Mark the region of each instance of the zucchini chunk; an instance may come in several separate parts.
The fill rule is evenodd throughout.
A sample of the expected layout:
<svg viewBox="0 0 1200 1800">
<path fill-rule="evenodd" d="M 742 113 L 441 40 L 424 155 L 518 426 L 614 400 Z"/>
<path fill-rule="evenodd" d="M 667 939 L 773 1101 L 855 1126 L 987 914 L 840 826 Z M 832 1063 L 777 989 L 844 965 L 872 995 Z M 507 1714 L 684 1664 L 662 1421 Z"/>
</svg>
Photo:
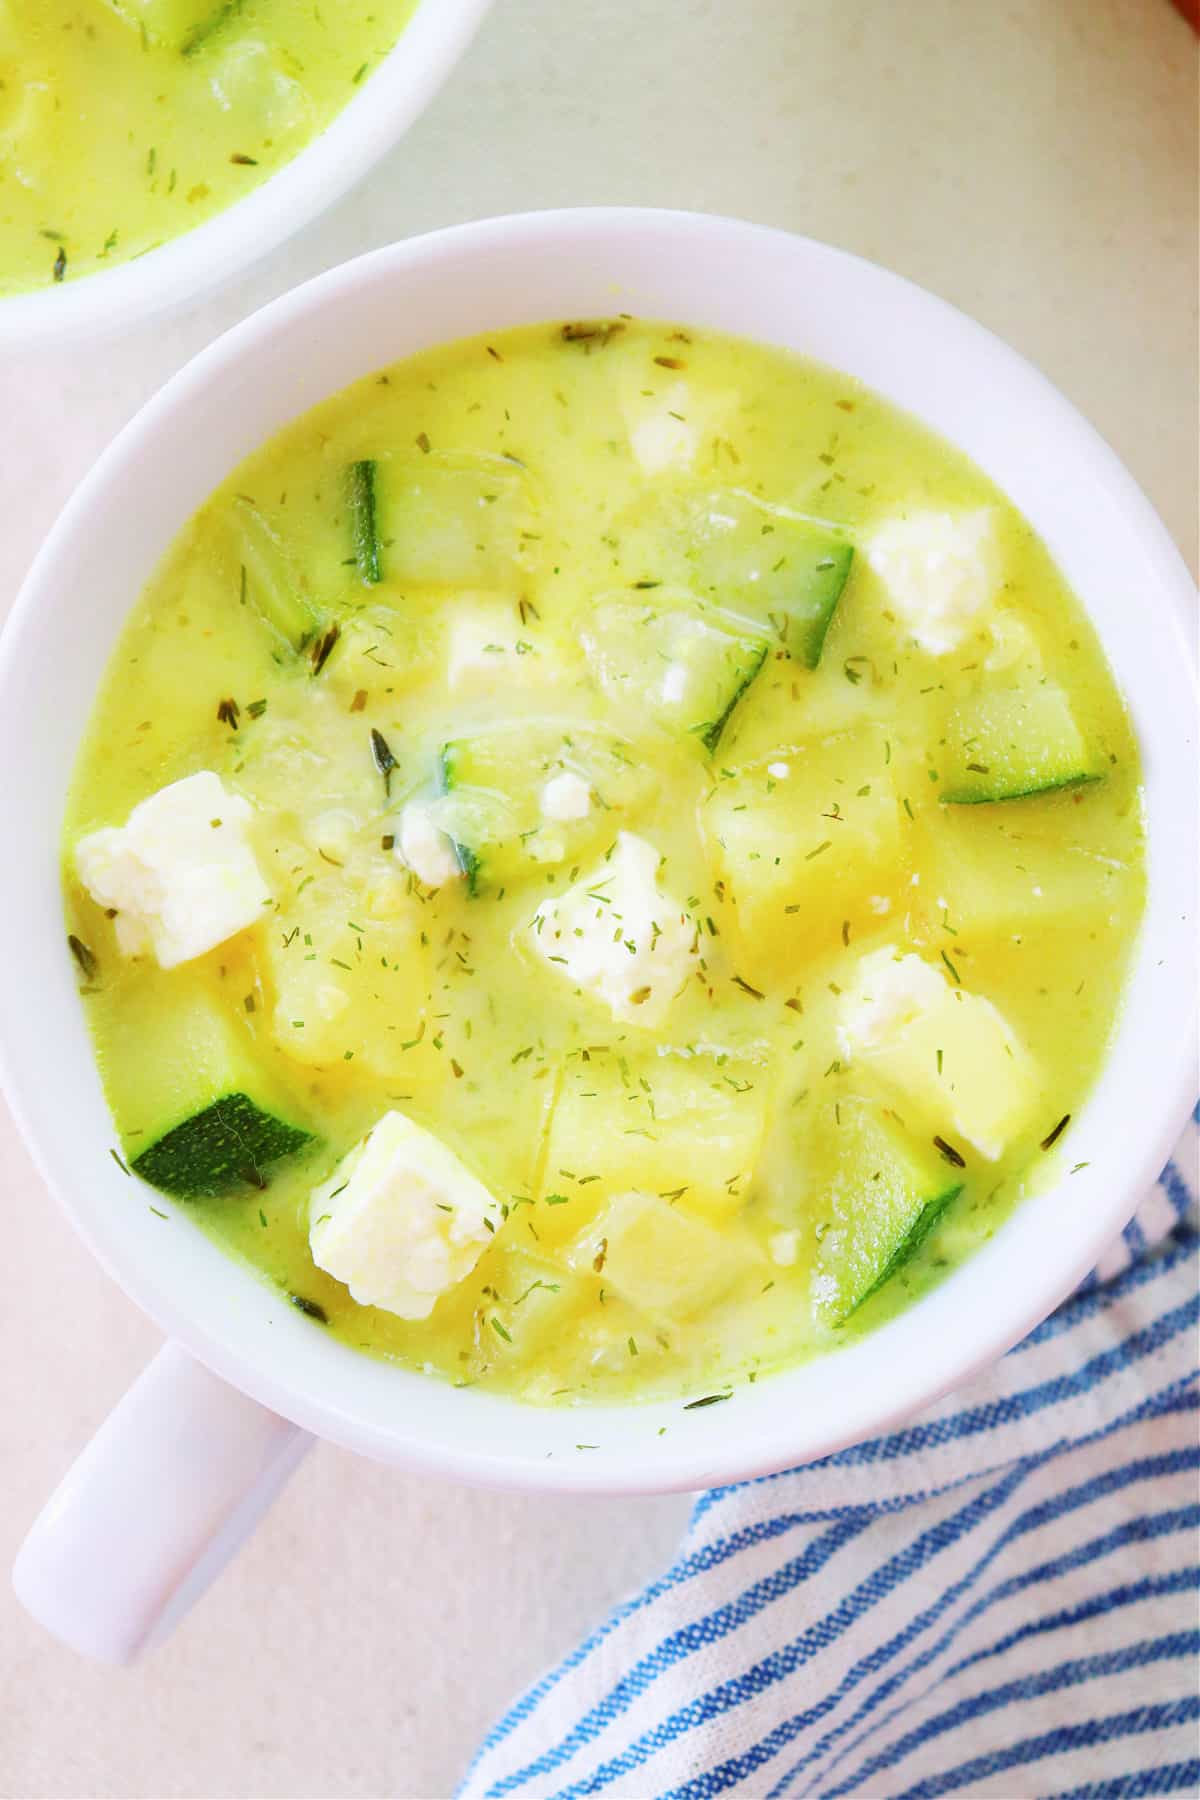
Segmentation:
<svg viewBox="0 0 1200 1800">
<path fill-rule="evenodd" d="M 632 747 L 622 738 L 567 721 L 546 721 L 499 727 L 445 743 L 439 756 L 444 801 L 436 803 L 437 824 L 451 836 L 470 892 L 530 876 L 539 864 L 560 862 L 611 840 L 654 790 L 654 776 L 635 760 Z"/>
<path fill-rule="evenodd" d="M 191 54 L 241 8 L 242 0 L 104 0 L 112 12 L 151 41 L 186 55 Z"/>
<path fill-rule="evenodd" d="M 589 1296 L 589 1281 L 537 1253 L 507 1243 L 480 1268 L 489 1278 L 475 1304 L 485 1308 L 490 1327 L 483 1335 L 483 1348 L 487 1363 L 526 1363 L 540 1355 L 551 1339 L 579 1331 Z"/>
<path fill-rule="evenodd" d="M 926 838 L 931 876 L 923 879 L 917 901 L 935 942 L 948 922 L 956 933 L 979 939 L 1020 933 L 1033 927 L 1098 929 L 1115 911 L 1130 906 L 1138 877 L 1133 863 L 1095 852 L 1070 838 L 1073 820 L 1058 812 L 1062 830 L 1058 837 L 1027 830 L 1030 813 L 1018 807 L 1002 817 L 961 806 L 948 806 L 927 816 Z M 1054 802 L 1038 813 L 1048 825 Z"/>
<path fill-rule="evenodd" d="M 899 894 L 907 872 L 907 850 L 887 740 L 881 727 L 868 725 L 783 751 L 778 758 L 724 772 L 701 807 L 701 823 L 712 871 L 733 910 L 741 973 L 769 984 L 832 946 L 851 929 L 857 934 L 878 924 L 872 901 Z"/>
<path fill-rule="evenodd" d="M 129 987 L 118 994 L 98 1056 L 117 1127 L 132 1170 L 152 1185 L 186 1200 L 219 1196 L 250 1186 L 262 1186 L 271 1164 L 314 1141 L 312 1132 L 289 1118 L 290 1104 L 279 1096 L 264 1067 L 268 1054 L 201 980 L 186 977 L 172 982 L 172 1005 L 166 1006 L 161 978 L 150 987 Z"/>
<path fill-rule="evenodd" d="M 253 501 L 239 495 L 230 503 L 225 520 L 230 552 L 240 571 L 241 598 L 258 611 L 266 624 L 293 652 L 300 653 L 319 635 L 326 621 L 307 596 L 284 543 Z"/>
<path fill-rule="evenodd" d="M 665 727 L 695 736 L 708 752 L 713 752 L 736 706 L 761 669 L 768 653 L 768 642 L 757 630 L 706 606 L 685 590 L 671 589 L 650 603 L 611 599 L 598 605 L 580 636 L 588 659 L 604 691 L 641 717 L 648 713 Z"/>
<path fill-rule="evenodd" d="M 634 515 L 621 535 L 621 563 L 633 580 L 651 577 L 684 585 L 710 604 L 736 615 L 782 642 L 795 660 L 811 670 L 819 664 L 824 643 L 853 565 L 855 546 L 829 527 L 736 489 L 719 489 L 664 503 L 656 498 L 649 511 Z"/>
<path fill-rule="evenodd" d="M 757 1264 L 753 1243 L 744 1232 L 719 1231 L 699 1220 L 687 1216 L 658 1195 L 631 1192 L 615 1197 L 565 1253 L 568 1265 L 581 1273 L 599 1273 L 605 1285 L 653 1322 L 682 1322 L 716 1303 Z"/>
<path fill-rule="evenodd" d="M 438 1028 L 429 1015 L 428 995 L 432 978 L 430 950 L 421 941 L 422 905 L 410 895 L 387 905 L 385 916 L 376 916 L 368 897 L 339 870 L 330 869 L 284 899 L 282 912 L 264 937 L 263 964 L 276 1003 L 262 1018 L 278 1049 L 294 1064 L 317 1069 L 344 1068 L 346 1051 L 352 1051 L 353 1066 L 422 1096 L 444 1078 L 446 1058 L 433 1047 Z"/>
<path fill-rule="evenodd" d="M 738 1215 L 749 1192 L 764 1142 L 770 1076 L 766 1068 L 747 1061 L 677 1054 L 632 1056 L 596 1055 L 566 1064 L 549 1132 L 544 1187 L 560 1197 L 552 1208 L 537 1208 L 538 1239 L 551 1245 L 570 1235 L 613 1194 L 634 1190 L 671 1196 L 681 1210 L 721 1227 Z"/>
<path fill-rule="evenodd" d="M 1066 695 L 1058 685 L 1043 683 L 1035 686 L 986 692 L 957 711 L 949 722 L 946 776 L 940 797 L 944 804 L 968 805 L 1024 798 L 1098 780 L 1101 774 L 1076 722 Z"/>
<path fill-rule="evenodd" d="M 813 1271 L 813 1293 L 820 1313 L 829 1325 L 842 1325 L 914 1258 L 965 1185 L 934 1151 L 926 1152 L 869 1102 L 843 1099 L 825 1109 L 817 1139 L 832 1147 L 821 1185 L 825 1215 Z"/>
<path fill-rule="evenodd" d="M 734 491 L 711 494 L 697 510 L 693 578 L 700 592 L 716 603 L 771 625 L 794 658 L 809 669 L 816 668 L 838 603 L 849 578 L 854 556 L 853 545 L 818 526 Z"/>
<path fill-rule="evenodd" d="M 401 583 L 429 583 L 456 588 L 511 590 L 535 561 L 539 542 L 534 501 L 528 475 L 516 459 L 498 455 L 432 452 L 413 461 L 381 463 L 377 471 L 376 502 L 389 552 L 389 577 Z"/>
</svg>

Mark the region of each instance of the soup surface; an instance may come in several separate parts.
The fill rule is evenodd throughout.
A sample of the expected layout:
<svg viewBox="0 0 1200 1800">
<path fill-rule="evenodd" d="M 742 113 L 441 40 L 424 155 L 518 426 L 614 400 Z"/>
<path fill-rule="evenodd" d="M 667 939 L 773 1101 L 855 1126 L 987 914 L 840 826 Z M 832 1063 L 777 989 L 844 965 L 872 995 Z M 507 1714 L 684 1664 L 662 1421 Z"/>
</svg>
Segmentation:
<svg viewBox="0 0 1200 1800">
<path fill-rule="evenodd" d="M 619 319 L 531 328 L 435 350 L 362 382 L 304 417 L 240 467 L 188 526 L 134 609 L 102 686 L 68 805 L 65 864 L 69 929 L 123 1159 L 328 1331 L 373 1354 L 538 1401 L 713 1393 L 871 1326 L 987 1238 L 1016 1201 L 1070 1161 L 1070 1124 L 1105 1054 L 1144 897 L 1139 772 L 1130 725 L 1089 623 L 1028 525 L 964 457 L 850 379 L 749 342 Z"/>
<path fill-rule="evenodd" d="M 311 0 L 0 0 L 0 294 L 38 288 L 135 258 L 234 203 L 289 160 L 336 115 L 392 47 L 412 11 L 413 0 L 371 0 L 371 5 L 314 5 Z"/>
</svg>

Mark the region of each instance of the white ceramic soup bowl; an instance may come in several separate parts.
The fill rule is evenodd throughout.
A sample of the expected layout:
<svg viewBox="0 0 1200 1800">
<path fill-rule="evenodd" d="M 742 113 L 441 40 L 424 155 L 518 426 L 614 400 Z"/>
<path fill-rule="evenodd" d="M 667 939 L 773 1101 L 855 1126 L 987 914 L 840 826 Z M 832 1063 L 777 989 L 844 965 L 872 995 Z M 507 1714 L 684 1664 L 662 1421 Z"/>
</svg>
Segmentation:
<svg viewBox="0 0 1200 1800">
<path fill-rule="evenodd" d="M 319 216 L 382 159 L 431 101 L 471 41 L 492 0 L 419 0 L 393 49 L 322 132 L 259 187 L 203 223 L 136 259 L 61 285 L 0 298 L 0 350 L 48 342 L 87 341 L 179 307 L 224 284 Z"/>
<path fill-rule="evenodd" d="M 0 896 L 0 934 L 13 951 L 3 991 L 0 1049 L 8 1098 L 46 1179 L 103 1265 L 173 1340 L 101 1432 L 38 1523 L 16 1566 L 17 1589 L 30 1609 L 80 1649 L 124 1659 L 182 1609 L 262 1510 L 313 1433 L 403 1467 L 497 1486 L 624 1495 L 729 1482 L 817 1458 L 902 1420 L 997 1357 L 1042 1319 L 1097 1260 L 1167 1156 L 1192 1098 L 1195 709 L 1183 623 L 1194 591 L 1162 524 L 1104 443 L 1040 375 L 979 326 L 894 275 L 815 242 L 715 217 L 600 209 L 521 216 L 457 228 L 379 251 L 319 278 L 241 324 L 179 373 L 110 446 L 63 514 L 29 576 L 0 648 L 0 841 L 15 847 Z M 1036 525 L 1097 624 L 1135 720 L 1144 764 L 1150 874 L 1148 909 L 1119 1030 L 1092 1098 L 1071 1127 L 1071 1159 L 1089 1166 L 1023 1206 L 987 1246 L 912 1309 L 846 1349 L 739 1390 L 718 1412 L 659 1403 L 545 1411 L 398 1369 L 343 1347 L 214 1246 L 176 1205 L 125 1176 L 109 1153 L 115 1139 L 91 1055 L 63 924 L 58 865 L 63 799 L 97 683 L 131 604 L 189 516 L 242 458 L 321 399 L 379 366 L 444 340 L 528 322 L 613 314 L 618 310 L 732 332 L 804 353 L 854 374 L 961 446 Z"/>
</svg>

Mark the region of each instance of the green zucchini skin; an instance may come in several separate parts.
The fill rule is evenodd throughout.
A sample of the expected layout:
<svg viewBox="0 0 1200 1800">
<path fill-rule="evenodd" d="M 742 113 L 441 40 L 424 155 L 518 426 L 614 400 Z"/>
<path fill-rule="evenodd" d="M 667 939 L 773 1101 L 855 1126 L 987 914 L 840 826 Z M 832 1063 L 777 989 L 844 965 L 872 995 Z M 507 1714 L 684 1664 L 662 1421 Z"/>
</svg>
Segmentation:
<svg viewBox="0 0 1200 1800">
<path fill-rule="evenodd" d="M 1092 750 L 1083 736 L 1064 691 L 1052 682 L 992 690 L 959 709 L 949 723 L 946 780 L 939 797 L 944 805 L 967 805 L 1020 800 L 1085 785 L 1102 778 Z"/>
<path fill-rule="evenodd" d="M 796 596 L 788 608 L 786 644 L 791 654 L 807 668 L 815 669 L 819 664 L 826 639 L 837 607 L 850 576 L 854 558 L 853 545 L 831 539 L 807 570 L 798 578 Z"/>
<path fill-rule="evenodd" d="M 273 1163 L 315 1141 L 311 1133 L 262 1109 L 244 1092 L 234 1092 L 222 1097 L 178 1124 L 131 1161 L 133 1172 L 160 1190 L 186 1200 L 219 1197 L 247 1186 L 265 1186 L 265 1172 Z"/>
<path fill-rule="evenodd" d="M 919 1214 L 897 1245 L 886 1263 L 869 1287 L 857 1297 L 837 1322 L 843 1325 L 871 1298 L 881 1290 L 915 1255 L 951 1205 L 963 1191 L 964 1183 L 956 1183 L 927 1201 Z"/>
<path fill-rule="evenodd" d="M 348 478 L 353 545 L 355 558 L 361 579 L 366 585 L 377 585 L 383 580 L 381 549 L 377 523 L 376 464 L 374 460 L 364 458 L 349 465 Z"/>
<path fill-rule="evenodd" d="M 257 611 L 265 624 L 296 654 L 302 654 L 324 629 L 327 621 L 307 598 L 285 543 L 252 501 L 238 497 L 228 515 L 231 545 L 240 565 L 242 598 Z"/>
<path fill-rule="evenodd" d="M 740 682 L 732 692 L 722 713 L 712 722 L 700 728 L 694 728 L 705 748 L 711 754 L 716 748 L 724 730 L 739 703 L 759 673 L 768 653 L 768 648 L 764 643 L 747 665 Z"/>
<path fill-rule="evenodd" d="M 991 791 L 984 791 L 977 787 L 951 787 L 941 790 L 940 799 L 944 805 L 973 806 L 1015 801 L 1087 786 L 1102 780 L 1102 776 L 1096 773 L 1081 771 L 1050 780 L 1035 782 L 1031 784 L 997 787 Z"/>
</svg>

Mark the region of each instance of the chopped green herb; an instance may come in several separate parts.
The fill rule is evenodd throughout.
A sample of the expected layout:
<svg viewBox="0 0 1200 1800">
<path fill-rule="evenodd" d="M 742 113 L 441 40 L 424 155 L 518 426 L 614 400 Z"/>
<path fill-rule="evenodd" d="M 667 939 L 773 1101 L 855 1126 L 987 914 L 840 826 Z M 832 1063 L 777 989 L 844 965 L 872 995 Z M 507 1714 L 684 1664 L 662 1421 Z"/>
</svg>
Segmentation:
<svg viewBox="0 0 1200 1800">
<path fill-rule="evenodd" d="M 392 773 L 397 765 L 395 756 L 383 735 L 375 727 L 370 730 L 370 740 L 373 759 L 377 769 L 384 779 L 385 796 L 390 798 L 390 782 Z"/>
<path fill-rule="evenodd" d="M 1043 1151 L 1049 1150 L 1062 1134 L 1070 1122 L 1071 1114 L 1069 1113 L 1062 1116 L 1058 1122 L 1041 1142 L 1040 1147 Z"/>
<path fill-rule="evenodd" d="M 323 1306 L 308 1298 L 294 1292 L 289 1292 L 288 1299 L 292 1305 L 306 1316 L 322 1324 L 328 1324 L 328 1316 Z"/>
</svg>

